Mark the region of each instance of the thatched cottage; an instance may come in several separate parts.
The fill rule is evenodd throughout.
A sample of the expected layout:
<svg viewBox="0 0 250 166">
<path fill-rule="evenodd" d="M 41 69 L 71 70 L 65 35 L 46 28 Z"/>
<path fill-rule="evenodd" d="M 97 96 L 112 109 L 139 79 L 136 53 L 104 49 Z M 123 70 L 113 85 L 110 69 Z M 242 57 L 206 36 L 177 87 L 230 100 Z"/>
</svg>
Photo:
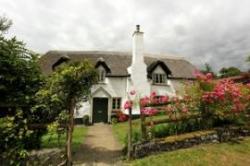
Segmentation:
<svg viewBox="0 0 250 166">
<path fill-rule="evenodd" d="M 133 35 L 133 49 L 132 53 L 126 52 L 91 51 L 50 51 L 48 52 L 40 58 L 40 63 L 42 71 L 47 75 L 51 74 L 56 67 L 66 61 L 70 62 L 79 61 L 86 59 L 92 63 L 99 72 L 99 83 L 93 86 L 91 90 L 91 95 L 83 101 L 80 108 L 76 110 L 75 117 L 80 118 L 87 114 L 90 118 L 90 123 L 103 122 L 111 122 L 112 113 L 118 110 L 124 111 L 122 107 L 128 97 L 128 93 L 132 90 L 136 90 L 138 95 L 143 96 L 148 95 L 154 91 L 159 95 L 164 95 L 175 96 L 177 91 L 181 89 L 181 82 L 184 80 L 194 79 L 192 74 L 195 68 L 191 63 L 181 58 L 168 57 L 168 56 L 144 53 L 143 44 L 143 32 L 141 32 L 138 25 L 137 28 Z M 139 114 L 138 110 L 132 112 L 135 114 Z"/>
</svg>

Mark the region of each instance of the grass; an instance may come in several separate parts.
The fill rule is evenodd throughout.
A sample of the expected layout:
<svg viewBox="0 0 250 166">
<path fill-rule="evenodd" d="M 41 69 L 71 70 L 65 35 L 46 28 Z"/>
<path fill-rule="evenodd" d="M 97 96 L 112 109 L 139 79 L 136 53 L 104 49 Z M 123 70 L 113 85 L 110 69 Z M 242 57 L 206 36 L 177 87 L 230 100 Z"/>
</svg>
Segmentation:
<svg viewBox="0 0 250 166">
<path fill-rule="evenodd" d="M 60 139 L 58 142 L 58 135 L 55 133 L 48 133 L 42 137 L 42 148 L 64 148 L 66 140 L 66 133 L 62 134 Z M 72 145 L 73 149 L 75 149 L 81 145 L 84 141 L 84 139 L 86 135 L 87 131 L 87 127 L 86 126 L 78 125 L 80 126 L 75 126 L 73 134 Z"/>
<path fill-rule="evenodd" d="M 127 138 L 128 128 L 128 122 L 118 122 L 120 123 L 113 124 L 112 127 L 113 132 L 116 137 L 120 143 L 121 144 L 124 146 L 125 146 L 125 141 L 126 143 L 125 139 Z M 139 133 L 140 129 L 140 119 L 136 119 L 132 121 L 132 126 L 133 132 L 138 131 Z"/>
<path fill-rule="evenodd" d="M 128 122 L 120 122 L 116 124 L 111 125 L 113 126 L 112 127 L 113 132 L 117 138 L 119 142 L 123 145 L 124 145 L 126 141 L 124 140 L 127 138 L 128 128 Z M 140 132 L 140 119 L 136 119 L 132 120 L 132 128 L 133 132 Z M 148 117 L 146 118 L 146 122 L 152 120 L 158 120 L 165 119 L 168 117 L 165 115 L 157 115 L 159 116 Z"/>
<path fill-rule="evenodd" d="M 126 164 L 133 166 L 160 166 L 164 165 L 179 166 L 246 166 L 250 165 L 250 137 L 246 137 L 244 140 L 237 143 L 233 142 L 218 144 L 211 144 L 195 146 L 195 147 L 187 149 L 183 149 L 171 152 L 165 152 L 160 154 L 147 157 L 140 159 L 135 160 Z"/>
</svg>

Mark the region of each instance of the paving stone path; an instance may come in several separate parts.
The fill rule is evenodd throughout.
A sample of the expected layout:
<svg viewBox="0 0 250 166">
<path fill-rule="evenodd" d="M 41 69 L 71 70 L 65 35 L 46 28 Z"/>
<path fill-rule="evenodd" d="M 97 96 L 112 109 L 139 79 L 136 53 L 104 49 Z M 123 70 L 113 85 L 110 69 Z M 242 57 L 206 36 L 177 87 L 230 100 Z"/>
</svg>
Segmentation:
<svg viewBox="0 0 250 166">
<path fill-rule="evenodd" d="M 74 164 L 74 165 L 93 166 L 106 166 L 104 165 L 113 166 L 118 166 L 122 165 L 121 162 L 122 152 L 121 154 L 122 148 L 122 147 L 113 136 L 111 125 L 101 123 L 97 123 L 92 126 L 89 127 L 88 132 L 83 145 L 73 154 Z"/>
</svg>

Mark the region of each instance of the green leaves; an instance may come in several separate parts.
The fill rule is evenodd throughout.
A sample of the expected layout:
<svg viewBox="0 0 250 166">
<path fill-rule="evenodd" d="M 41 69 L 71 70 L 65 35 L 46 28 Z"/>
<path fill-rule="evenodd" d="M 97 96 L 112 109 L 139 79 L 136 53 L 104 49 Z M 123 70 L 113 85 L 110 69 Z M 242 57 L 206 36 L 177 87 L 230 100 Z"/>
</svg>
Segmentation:
<svg viewBox="0 0 250 166">
<path fill-rule="evenodd" d="M 0 158 L 1 164 L 6 165 L 20 165 L 22 159 L 24 159 L 27 155 L 26 148 L 27 144 L 29 147 L 32 142 L 25 141 L 35 132 L 28 130 L 28 123 L 31 123 L 43 118 L 43 116 L 39 116 L 35 117 L 31 109 L 36 103 L 34 95 L 37 92 L 44 81 L 37 63 L 37 55 L 25 48 L 25 44 L 21 41 L 18 41 L 15 37 L 10 39 L 4 37 L 4 34 L 2 32 L 7 30 L 12 22 L 5 18 L 0 18 L 0 108 L 1 113 L 0 122 Z"/>
</svg>

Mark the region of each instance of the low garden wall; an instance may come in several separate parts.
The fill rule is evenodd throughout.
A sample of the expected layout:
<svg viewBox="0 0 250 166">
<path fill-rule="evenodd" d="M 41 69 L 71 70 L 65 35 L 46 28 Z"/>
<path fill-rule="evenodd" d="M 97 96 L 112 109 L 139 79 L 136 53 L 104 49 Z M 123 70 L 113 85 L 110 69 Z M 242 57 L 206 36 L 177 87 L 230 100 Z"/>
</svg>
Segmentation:
<svg viewBox="0 0 250 166">
<path fill-rule="evenodd" d="M 203 131 L 194 132 L 181 135 L 171 136 L 167 137 L 163 139 L 157 139 L 150 141 L 145 142 L 137 143 L 133 145 L 132 157 L 135 158 L 140 158 L 153 154 L 164 151 L 171 151 L 183 148 L 187 148 L 196 145 L 208 143 L 214 143 L 225 142 L 242 137 L 246 136 L 250 136 L 250 130 L 245 128 L 229 127 L 225 128 L 217 128 L 213 130 Z"/>
<path fill-rule="evenodd" d="M 26 164 L 29 165 L 38 165 L 43 166 L 56 165 L 60 165 L 64 159 L 63 157 L 65 152 L 64 151 L 64 150 L 56 148 L 52 148 L 54 149 L 49 149 L 35 150 L 31 151 L 30 154 L 29 158 L 27 160 Z"/>
</svg>

